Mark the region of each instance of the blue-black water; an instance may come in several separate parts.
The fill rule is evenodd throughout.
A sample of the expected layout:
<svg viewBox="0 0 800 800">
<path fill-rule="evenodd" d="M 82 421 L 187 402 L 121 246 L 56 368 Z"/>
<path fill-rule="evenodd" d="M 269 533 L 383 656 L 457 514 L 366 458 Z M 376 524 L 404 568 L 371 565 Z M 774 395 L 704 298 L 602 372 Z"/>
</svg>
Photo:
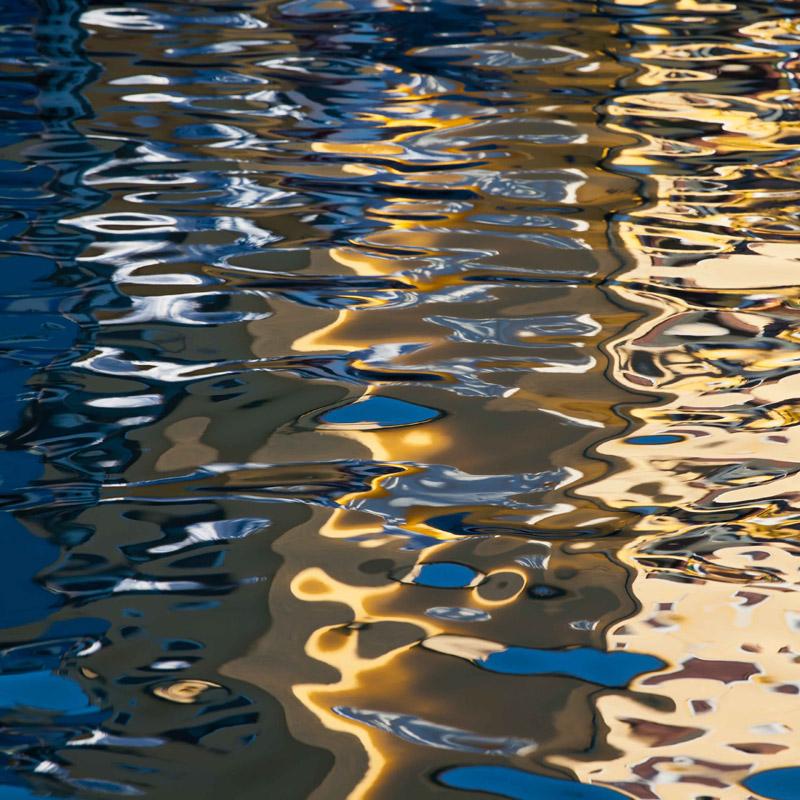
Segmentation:
<svg viewBox="0 0 800 800">
<path fill-rule="evenodd" d="M 674 800 L 796 800 L 799 796 L 800 578 L 800 367 L 798 323 L 800 252 L 800 9 L 795 2 L 688 0 L 197 0 L 0 0 L 0 534 L 0 799 L 113 797 L 314 800 L 476 797 Z"/>
</svg>

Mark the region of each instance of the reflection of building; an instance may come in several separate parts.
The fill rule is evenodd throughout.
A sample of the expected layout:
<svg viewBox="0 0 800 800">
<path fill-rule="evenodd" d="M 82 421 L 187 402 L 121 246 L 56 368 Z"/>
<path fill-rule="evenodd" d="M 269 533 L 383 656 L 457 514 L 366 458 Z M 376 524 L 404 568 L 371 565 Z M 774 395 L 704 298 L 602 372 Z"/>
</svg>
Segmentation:
<svg viewBox="0 0 800 800">
<path fill-rule="evenodd" d="M 608 633 L 608 648 L 630 648 L 655 654 L 669 665 L 664 671 L 634 680 L 631 695 L 610 694 L 598 700 L 597 709 L 608 729 L 607 744 L 619 754 L 605 761 L 595 759 L 582 763 L 569 759 L 554 759 L 574 769 L 581 780 L 617 786 L 635 796 L 680 800 L 692 792 L 710 792 L 713 797 L 742 799 L 751 795 L 739 785 L 750 773 L 794 765 L 799 742 L 791 711 L 800 692 L 800 668 L 794 643 L 798 620 L 796 596 L 798 573 L 795 544 L 765 539 L 755 542 L 743 538 L 739 544 L 723 543 L 710 564 L 727 569 L 705 570 L 703 564 L 687 563 L 686 571 L 699 577 L 678 582 L 658 579 L 658 560 L 641 557 L 637 549 L 648 550 L 646 541 L 633 544 L 630 562 L 640 573 L 631 587 L 643 610 Z"/>
<path fill-rule="evenodd" d="M 319 538 L 319 520 L 295 529 L 275 546 L 286 561 L 269 595 L 274 625 L 255 650 L 224 669 L 226 674 L 261 685 L 281 698 L 294 736 L 329 747 L 336 755 L 335 768 L 320 789 L 319 797 L 378 797 L 409 790 L 428 797 L 430 772 L 457 758 L 489 763 L 507 759 L 526 769 L 560 751 L 594 751 L 591 695 L 598 689 L 590 684 L 557 676 L 522 679 L 476 668 L 470 661 L 482 649 L 503 648 L 503 643 L 524 647 L 600 646 L 608 626 L 634 610 L 625 594 L 626 570 L 599 547 L 555 541 L 551 544 L 507 537 L 470 537 L 426 549 L 420 556 L 403 549 L 398 540 L 364 541 L 356 557 L 357 541 Z M 483 582 L 462 589 L 429 587 L 419 565 L 439 562 L 469 565 Z M 341 731 L 357 736 L 365 754 L 353 749 L 351 740 L 321 731 L 309 710 L 332 732 Z M 310 663 L 279 657 L 297 647 L 304 647 Z M 300 681 L 295 673 L 298 663 L 304 664 Z M 317 566 L 308 566 L 310 551 Z"/>
<path fill-rule="evenodd" d="M 514 61 L 550 53 L 550 45 L 525 42 L 525 17 L 519 16 L 521 40 L 502 43 L 509 61 L 493 71 L 527 101 L 484 117 L 482 104 L 430 90 L 420 98 L 392 85 L 365 114 L 386 137 L 379 143 L 329 141 L 315 148 L 331 165 L 346 163 L 349 175 L 392 194 L 374 198 L 365 211 L 375 227 L 344 246 L 315 251 L 311 267 L 351 299 L 335 316 L 308 313 L 309 328 L 290 347 L 309 361 L 336 363 L 354 398 L 389 396 L 430 409 L 438 416 L 419 425 L 319 424 L 308 414 L 299 428 L 278 430 L 251 462 L 295 461 L 301 439 L 322 458 L 349 458 L 373 470 L 369 483 L 339 494 L 333 514 L 319 513 L 273 545 L 285 562 L 268 592 L 273 625 L 253 650 L 225 667 L 225 674 L 263 687 L 282 701 L 294 737 L 332 750 L 336 761 L 315 797 L 439 796 L 430 775 L 457 759 L 541 769 L 554 753 L 589 751 L 612 757 L 598 744 L 591 711 L 596 684 L 562 676 L 519 677 L 477 667 L 473 657 L 512 645 L 533 650 L 568 646 L 602 648 L 606 629 L 636 610 L 627 593 L 628 570 L 596 536 L 619 528 L 628 513 L 608 512 L 574 495 L 573 488 L 601 477 L 606 464 L 583 455 L 588 446 L 621 427 L 611 407 L 636 396 L 604 381 L 600 339 L 634 318 L 608 302 L 594 283 L 617 266 L 607 251 L 604 215 L 626 183 L 592 167 L 619 138 L 593 129 L 589 101 L 582 97 L 563 109 L 538 112 L 551 87 L 601 85 L 619 68 L 609 61 L 593 74 L 591 58 L 580 54 L 547 71 L 515 72 Z M 440 561 L 470 569 L 479 585 L 445 588 L 426 584 L 426 566 Z M 250 322 L 254 353 L 264 359 L 289 350 L 274 339 L 274 318 Z M 424 131 L 393 134 L 395 115 Z M 552 125 L 536 117 L 574 118 L 581 124 Z M 473 82 L 481 64 L 466 63 L 462 73 Z M 586 31 L 586 48 L 603 37 L 599 30 Z M 587 540 L 569 542 L 576 528 Z"/>
<path fill-rule="evenodd" d="M 642 610 L 608 633 L 607 646 L 651 653 L 666 662 L 664 670 L 634 679 L 631 694 L 602 696 L 596 704 L 617 755 L 607 761 L 559 756 L 553 761 L 572 768 L 581 780 L 614 786 L 635 797 L 667 799 L 699 795 L 742 799 L 753 796 L 740 783 L 752 773 L 793 765 L 799 741 L 789 711 L 800 688 L 795 649 L 797 566 L 796 536 L 798 491 L 796 299 L 795 160 L 790 142 L 796 134 L 794 100 L 784 89 L 792 75 L 781 72 L 781 52 L 762 47 L 785 21 L 775 20 L 739 29 L 755 41 L 720 46 L 699 39 L 698 32 L 662 23 L 647 28 L 648 45 L 636 48 L 638 87 L 608 103 L 609 123 L 615 131 L 634 133 L 642 143 L 619 150 L 613 161 L 619 171 L 648 169 L 648 203 L 617 224 L 617 233 L 632 262 L 613 289 L 624 299 L 648 309 L 650 316 L 610 344 L 616 381 L 668 399 L 632 408 L 632 431 L 599 445 L 598 451 L 620 467 L 579 492 L 643 515 L 634 527 L 638 535 L 618 555 L 637 574 L 631 588 Z M 725 86 L 742 75 L 767 74 L 775 87 L 761 94 L 725 92 Z M 661 92 L 637 93 L 657 74 Z M 687 64 L 704 70 L 688 75 Z"/>
<path fill-rule="evenodd" d="M 65 210 L 72 273 L 87 277 L 81 346 L 35 378 L 39 410 L 13 436 L 17 447 L 43 454 L 46 476 L 15 501 L 29 531 L 62 547 L 61 558 L 36 576 L 41 591 L 64 605 L 46 626 L 16 630 L 13 641 L 37 642 L 40 671 L 80 688 L 85 701 L 65 724 L 54 714 L 20 725 L 11 748 L 40 787 L 102 778 L 159 797 L 258 797 L 440 797 L 433 774 L 454 763 L 502 764 L 617 786 L 634 797 L 681 797 L 680 789 L 734 796 L 745 773 L 785 764 L 795 733 L 779 727 L 781 707 L 794 693 L 791 538 L 796 518 L 793 127 L 770 40 L 786 33 L 741 19 L 751 43 L 705 50 L 680 15 L 721 11 L 721 4 L 676 0 L 674 18 L 644 22 L 627 14 L 647 0 L 615 3 L 623 21 L 578 13 L 570 3 L 447 6 L 452 14 L 404 4 L 295 1 L 228 14 L 202 7 L 139 3 L 136 9 L 92 9 L 81 18 L 104 78 L 82 88 L 97 116 L 80 124 L 105 149 L 69 175 L 88 194 Z M 608 246 L 608 216 L 622 212 L 643 173 L 646 204 L 620 215 L 612 230 L 630 267 L 608 284 L 619 258 Z M 587 662 L 623 664 L 623 677 L 582 672 L 566 662 L 588 652 Z M 388 398 L 414 418 L 357 413 Z M 555 657 L 562 671 L 537 672 L 536 661 Z M 765 80 L 770 90 L 753 98 L 745 81 Z M 607 125 L 598 129 L 596 108 L 606 100 Z M 656 39 L 692 38 L 685 48 Z M 613 48 L 637 67 L 605 56 Z"/>
<path fill-rule="evenodd" d="M 81 346 L 37 379 L 37 410 L 14 437 L 20 447 L 42 453 L 47 473 L 18 515 L 33 533 L 61 546 L 60 558 L 36 576 L 42 594 L 64 604 L 47 627 L 15 630 L 12 640 L 34 644 L 38 668 L 83 702 L 66 722 L 51 709 L 11 743 L 26 779 L 39 788 L 140 790 L 153 797 L 237 795 L 306 798 L 317 784 L 336 797 L 365 782 L 366 753 L 393 755 L 395 735 L 329 709 L 380 704 L 399 714 L 405 706 L 370 685 L 370 671 L 386 686 L 401 674 L 424 730 L 474 754 L 510 750 L 522 763 L 565 742 L 587 747 L 590 687 L 547 677 L 525 687 L 532 703 L 543 686 L 551 696 L 532 721 L 511 693 L 503 699 L 508 725 L 453 702 L 453 686 L 493 702 L 497 679 L 515 688 L 520 682 L 475 668 L 451 638 L 422 648 L 421 638 L 470 631 L 451 615 L 455 593 L 401 581 L 427 558 L 458 558 L 489 577 L 480 587 L 454 592 L 486 623 L 482 638 L 533 647 L 600 643 L 604 627 L 632 609 L 624 591 L 627 571 L 598 548 L 567 557 L 557 536 L 550 545 L 526 539 L 534 531 L 613 528 L 616 519 L 567 494 L 605 468 L 582 452 L 618 423 L 607 407 L 628 395 L 602 383 L 601 331 L 631 318 L 605 301 L 592 283 L 616 267 L 606 251 L 604 218 L 628 181 L 609 177 L 600 191 L 595 164 L 618 136 L 594 133 L 591 100 L 579 96 L 566 112 L 550 103 L 557 70 L 582 88 L 619 71 L 615 63 L 596 66 L 582 51 L 531 39 L 525 15 L 513 16 L 521 34 L 479 53 L 440 51 L 443 32 L 479 33 L 498 24 L 485 8 L 463 7 L 455 17 L 397 7 L 372 9 L 378 45 L 366 35 L 361 10 L 336 19 L 337 36 L 351 37 L 349 57 L 308 59 L 303 50 L 327 52 L 330 29 L 326 9 L 254 6 L 245 14 L 142 3 L 135 9 L 89 9 L 79 20 L 77 3 L 66 11 L 68 31 L 89 30 L 87 53 L 102 69 L 102 78 L 81 88 L 95 115 L 76 124 L 101 150 L 71 175 L 89 200 L 64 208 L 58 236 L 74 242 L 68 267 L 81 281 Z M 415 403 L 433 413 L 426 423 L 400 428 L 327 425 L 320 416 L 364 396 Z M 422 765 L 419 747 L 401 739 L 401 765 Z M 518 605 L 536 610 L 537 624 L 517 630 Z M 575 398 L 586 379 L 603 386 L 594 397 Z M 402 768 L 381 773 L 382 786 L 403 779 Z M 611 589 L 591 585 L 597 573 L 607 575 Z M 595 50 L 603 31 L 583 34 Z M 531 441 L 546 423 L 548 442 Z"/>
</svg>

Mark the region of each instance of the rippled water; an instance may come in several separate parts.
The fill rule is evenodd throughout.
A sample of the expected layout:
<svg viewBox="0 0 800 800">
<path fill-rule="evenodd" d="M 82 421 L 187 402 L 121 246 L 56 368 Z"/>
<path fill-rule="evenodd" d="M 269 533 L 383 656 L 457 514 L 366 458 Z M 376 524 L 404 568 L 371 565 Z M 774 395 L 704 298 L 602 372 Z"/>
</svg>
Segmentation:
<svg viewBox="0 0 800 800">
<path fill-rule="evenodd" d="M 166 799 L 387 800 L 435 798 L 734 800 L 800 798 L 798 535 L 800 524 L 800 177 L 800 6 L 795 2 L 660 0 L 193 0 L 0 0 L 2 300 L 0 650 L 0 799 L 126 797 Z"/>
</svg>

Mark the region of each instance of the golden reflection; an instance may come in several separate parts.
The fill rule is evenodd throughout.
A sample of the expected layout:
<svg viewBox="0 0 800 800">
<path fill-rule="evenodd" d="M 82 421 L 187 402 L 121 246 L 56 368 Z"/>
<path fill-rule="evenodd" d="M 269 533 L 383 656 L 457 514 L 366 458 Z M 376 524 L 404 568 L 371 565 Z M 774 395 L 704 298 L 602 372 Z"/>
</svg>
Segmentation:
<svg viewBox="0 0 800 800">
<path fill-rule="evenodd" d="M 365 98 L 358 118 L 371 124 L 373 138 L 313 141 L 307 151 L 327 159 L 302 166 L 309 174 L 379 184 L 362 208 L 371 225 L 315 253 L 308 272 L 343 279 L 336 298 L 344 302 L 276 335 L 274 323 L 249 322 L 255 356 L 286 352 L 318 360 L 333 356 L 348 384 L 333 406 L 382 396 L 424 405 L 439 414 L 423 422 L 386 428 L 371 420 L 325 423 L 314 408 L 297 432 L 317 461 L 349 459 L 371 469 L 272 545 L 285 563 L 268 594 L 274 626 L 253 651 L 226 668 L 229 674 L 263 685 L 282 700 L 293 734 L 328 747 L 337 759 L 316 798 L 409 796 L 445 762 L 440 742 L 408 741 L 369 715 L 401 715 L 490 743 L 467 757 L 491 764 L 497 739 L 520 741 L 501 762 L 529 771 L 571 770 L 581 781 L 613 786 L 625 796 L 668 800 L 699 796 L 745 800 L 741 781 L 754 771 L 791 765 L 799 734 L 787 724 L 786 701 L 800 691 L 795 649 L 797 569 L 792 556 L 800 491 L 797 328 L 796 111 L 785 54 L 770 47 L 795 41 L 795 25 L 783 19 L 742 26 L 742 41 L 719 46 L 697 32 L 735 9 L 730 3 L 675 0 L 664 15 L 625 23 L 630 34 L 663 40 L 632 44 L 607 21 L 595 22 L 546 53 L 559 67 L 536 68 L 521 36 L 527 24 L 503 8 L 509 41 L 463 57 L 475 68 L 502 71 L 517 99 L 497 114 L 453 82 L 381 67 L 385 88 Z M 511 645 L 545 649 L 584 647 L 653 655 L 666 665 L 615 691 L 548 675 L 539 682 L 480 671 L 474 663 Z M 752 68 L 769 69 L 777 88 L 757 94 L 721 91 L 722 78 Z M 466 573 L 458 585 L 439 586 L 428 580 L 429 566 L 444 562 Z M 251 459 L 276 464 L 288 432 L 279 430 Z M 654 7 L 654 0 L 617 0 L 621 10 Z M 454 200 L 435 196 L 444 186 L 461 192 Z M 632 195 L 641 180 L 645 202 Z"/>
<path fill-rule="evenodd" d="M 671 708 L 656 712 L 628 695 L 611 695 L 598 700 L 598 709 L 609 728 L 608 741 L 620 752 L 618 758 L 602 763 L 559 760 L 574 769 L 581 780 L 632 790 L 645 787 L 663 800 L 680 800 L 690 791 L 714 786 L 715 797 L 738 800 L 750 796 L 738 783 L 752 772 L 795 765 L 800 734 L 788 720 L 786 712 L 800 686 L 800 674 L 791 642 L 797 613 L 795 594 L 799 574 L 790 546 L 770 541 L 726 550 L 723 556 L 730 571 L 679 584 L 655 579 L 635 553 L 648 542 L 645 538 L 628 546 L 626 556 L 638 574 L 633 589 L 643 608 L 640 613 L 609 633 L 608 648 L 645 649 L 665 660 L 669 666 L 662 672 L 634 680 L 631 690 L 669 699 Z M 754 564 L 783 576 L 783 581 L 773 584 L 754 581 L 746 569 Z"/>
<path fill-rule="evenodd" d="M 573 769 L 580 780 L 614 787 L 632 796 L 676 800 L 700 794 L 728 800 L 752 797 L 740 783 L 754 772 L 795 765 L 800 733 L 787 718 L 787 705 L 800 690 L 800 669 L 793 645 L 799 577 L 794 544 L 800 499 L 796 353 L 797 233 L 791 210 L 798 196 L 788 142 L 796 136 L 795 98 L 782 89 L 757 95 L 728 95 L 694 91 L 687 89 L 616 96 L 608 106 L 608 124 L 645 142 L 618 150 L 611 162 L 620 169 L 646 165 L 650 200 L 617 224 L 617 234 L 629 256 L 630 266 L 617 276 L 612 290 L 619 298 L 646 310 L 647 316 L 609 344 L 615 380 L 665 399 L 629 409 L 633 429 L 598 446 L 598 453 L 613 460 L 619 468 L 579 491 L 617 509 L 638 509 L 637 536 L 622 547 L 618 556 L 635 574 L 632 590 L 642 609 L 608 632 L 607 648 L 651 653 L 666 662 L 664 670 L 635 678 L 629 693 L 604 695 L 596 703 L 617 756 L 601 760 L 558 755 L 551 761 Z M 651 44 L 634 52 L 641 86 L 655 85 L 654 76 L 673 84 L 664 63 L 683 61 L 719 71 L 732 60 L 766 61 L 772 69 L 787 69 L 781 53 L 763 46 L 793 40 L 795 23 L 774 19 L 741 27 L 740 33 L 752 42 L 718 47 L 691 40 Z M 653 132 L 655 122 L 698 126 L 679 141 Z M 705 160 L 725 156 L 727 163 L 704 168 Z M 678 161 L 697 165 L 696 173 L 676 168 Z M 698 78 L 674 72 L 677 84 Z M 775 153 L 781 160 L 764 161 L 765 153 Z M 648 694 L 661 702 L 640 702 Z"/>
<path fill-rule="evenodd" d="M 387 764 L 387 758 L 376 743 L 376 735 L 371 731 L 338 715 L 332 709 L 336 700 L 359 693 L 359 688 L 380 680 L 385 671 L 391 671 L 391 664 L 398 654 L 396 647 L 380 655 L 360 656 L 358 651 L 359 627 L 377 619 L 383 622 L 409 622 L 429 635 L 438 633 L 440 628 L 431 621 L 422 622 L 413 616 L 401 616 L 390 618 L 379 614 L 377 618 L 370 613 L 373 604 L 400 590 L 398 584 L 371 590 L 338 582 L 322 570 L 312 568 L 299 573 L 292 582 L 291 589 L 296 598 L 309 602 L 333 602 L 345 604 L 351 611 L 356 622 L 343 631 L 341 626 L 324 627 L 315 631 L 304 647 L 307 655 L 334 668 L 340 677 L 334 684 L 294 684 L 293 693 L 308 708 L 312 710 L 329 730 L 351 734 L 359 740 L 367 753 L 368 767 L 356 786 L 349 792 L 348 797 L 357 800 L 369 797 L 369 790 L 380 781 L 381 775 Z M 399 647 L 401 652 L 416 643 L 412 641 Z"/>
<path fill-rule="evenodd" d="M 158 686 L 153 689 L 153 694 L 168 701 L 180 704 L 191 704 L 196 702 L 203 694 L 212 689 L 217 689 L 222 688 L 217 684 L 209 681 L 199 680 L 180 680 L 166 686 Z"/>
</svg>

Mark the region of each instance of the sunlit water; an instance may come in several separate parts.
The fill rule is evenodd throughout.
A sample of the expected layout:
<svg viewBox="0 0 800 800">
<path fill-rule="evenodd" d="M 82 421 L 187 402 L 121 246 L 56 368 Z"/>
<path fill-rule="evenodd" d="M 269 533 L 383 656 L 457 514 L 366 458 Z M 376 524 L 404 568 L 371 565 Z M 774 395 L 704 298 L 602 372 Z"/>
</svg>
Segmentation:
<svg viewBox="0 0 800 800">
<path fill-rule="evenodd" d="M 0 799 L 138 797 L 160 800 L 420 800 L 463 797 L 550 800 L 797 800 L 800 796 L 800 604 L 798 594 L 800 503 L 800 178 L 800 7 L 795 3 L 619 0 L 596 4 L 577 0 L 288 0 L 172 1 L 0 0 L 2 300 L 0 650 Z"/>
</svg>

